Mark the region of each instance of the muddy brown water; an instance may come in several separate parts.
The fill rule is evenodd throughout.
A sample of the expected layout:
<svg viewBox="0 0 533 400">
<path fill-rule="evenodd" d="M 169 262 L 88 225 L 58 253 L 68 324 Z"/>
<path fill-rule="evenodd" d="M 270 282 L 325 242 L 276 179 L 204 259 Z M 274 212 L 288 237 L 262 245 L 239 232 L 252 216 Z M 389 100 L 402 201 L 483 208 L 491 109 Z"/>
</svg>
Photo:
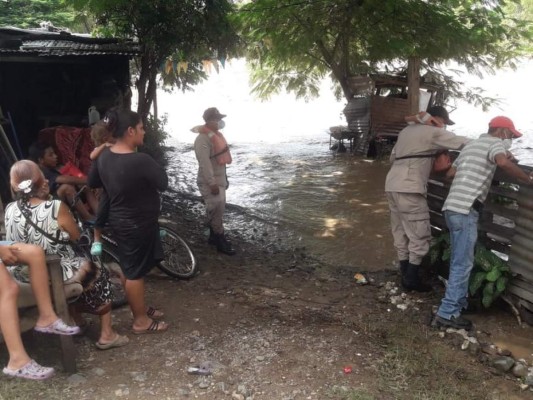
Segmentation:
<svg viewBox="0 0 533 400">
<path fill-rule="evenodd" d="M 243 219 L 239 214 L 244 214 L 261 223 L 255 230 L 261 230 L 268 226 L 275 226 L 279 240 L 287 244 L 304 247 L 313 251 L 314 255 L 326 259 L 333 264 L 360 267 L 366 270 L 381 269 L 386 265 L 391 267 L 395 256 L 388 226 L 389 222 L 388 208 L 383 190 L 385 177 L 389 167 L 386 162 L 366 160 L 347 153 L 334 154 L 324 140 L 308 140 L 276 144 L 254 143 L 239 143 L 232 147 L 234 162 L 227 169 L 230 186 L 227 192 L 228 210 L 226 225 L 229 232 L 242 232 L 250 229 L 249 218 Z M 187 197 L 199 195 L 196 186 L 196 162 L 191 144 L 175 143 L 170 158 L 169 172 L 172 187 Z M 232 209 L 241 211 L 234 215 Z"/>
</svg>

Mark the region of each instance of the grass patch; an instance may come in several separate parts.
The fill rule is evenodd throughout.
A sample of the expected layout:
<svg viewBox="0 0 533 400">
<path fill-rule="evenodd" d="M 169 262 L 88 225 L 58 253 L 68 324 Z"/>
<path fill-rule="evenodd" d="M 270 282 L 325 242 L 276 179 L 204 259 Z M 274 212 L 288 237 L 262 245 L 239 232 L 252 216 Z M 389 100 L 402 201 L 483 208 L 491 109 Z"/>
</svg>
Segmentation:
<svg viewBox="0 0 533 400">
<path fill-rule="evenodd" d="M 417 323 L 406 320 L 389 325 L 383 355 L 375 365 L 378 375 L 379 391 L 396 399 L 423 400 L 442 400 L 485 399 L 492 397 L 483 382 L 492 378 L 484 366 L 480 364 L 470 355 L 452 347 L 446 341 L 436 338 L 430 329 Z"/>
<path fill-rule="evenodd" d="M 328 395 L 328 398 L 332 399 L 341 400 L 376 400 L 375 396 L 364 388 L 357 388 L 357 389 L 342 387 L 334 387 Z"/>
<path fill-rule="evenodd" d="M 21 379 L 6 378 L 2 377 L 0 380 L 0 400 L 24 400 L 47 399 L 58 399 L 56 400 L 66 399 L 66 397 L 59 388 L 55 388 L 54 381 L 57 379 L 65 379 L 62 377 L 45 381 L 32 381 Z"/>
</svg>

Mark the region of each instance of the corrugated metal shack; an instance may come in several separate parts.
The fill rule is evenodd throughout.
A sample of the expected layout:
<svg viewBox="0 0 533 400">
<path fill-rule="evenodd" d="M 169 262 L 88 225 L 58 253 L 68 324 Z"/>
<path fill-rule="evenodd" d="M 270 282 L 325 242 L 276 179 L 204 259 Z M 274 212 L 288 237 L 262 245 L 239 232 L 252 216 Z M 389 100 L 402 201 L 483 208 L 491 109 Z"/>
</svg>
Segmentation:
<svg viewBox="0 0 533 400">
<path fill-rule="evenodd" d="M 353 137 L 354 143 L 354 153 L 377 157 L 389 151 L 396 140 L 398 134 L 406 125 L 404 118 L 408 114 L 407 85 L 407 76 L 380 74 L 376 75 L 351 77 L 347 80 L 355 96 L 345 106 L 344 113 L 348 124 L 347 129 Z M 442 87 L 431 83 L 422 77 L 421 86 L 420 110 L 424 110 L 435 103 L 441 100 Z"/>
<path fill-rule="evenodd" d="M 0 141 L 0 194 L 5 201 L 9 197 L 7 171 L 12 162 L 13 152 L 18 157 L 25 157 L 28 146 L 35 141 L 40 130 L 47 127 L 61 125 L 80 127 L 86 126 L 88 121 L 88 108 L 95 105 L 101 114 L 111 106 L 122 104 L 128 105 L 131 99 L 130 80 L 130 59 L 140 52 L 140 46 L 135 42 L 109 38 L 94 38 L 87 35 L 73 34 L 63 31 L 50 31 L 46 29 L 21 29 L 10 27 L 0 27 L 0 124 L 9 139 L 9 146 L 4 140 Z"/>
<path fill-rule="evenodd" d="M 526 186 L 521 186 L 498 169 L 495 176 L 478 225 L 478 242 L 482 243 L 488 248 L 509 255 L 508 263 L 514 276 L 508 287 L 508 291 L 513 303 L 519 311 L 523 320 L 533 326 L 533 249 L 530 244 L 533 239 L 533 188 Z M 430 208 L 431 221 L 434 237 L 447 230 L 441 210 L 449 189 L 449 183 L 434 176 L 428 185 L 428 204 Z M 532 167 L 520 166 L 528 173 L 532 171 Z"/>
</svg>

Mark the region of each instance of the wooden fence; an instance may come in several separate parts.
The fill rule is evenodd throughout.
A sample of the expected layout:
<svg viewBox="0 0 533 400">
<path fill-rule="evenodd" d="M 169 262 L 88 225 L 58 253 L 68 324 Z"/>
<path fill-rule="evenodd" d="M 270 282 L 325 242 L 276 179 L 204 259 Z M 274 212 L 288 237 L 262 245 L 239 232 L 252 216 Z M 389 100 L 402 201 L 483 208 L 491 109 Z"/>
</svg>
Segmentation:
<svg viewBox="0 0 533 400">
<path fill-rule="evenodd" d="M 488 248 L 508 255 L 508 263 L 514 276 L 508 287 L 508 292 L 514 304 L 520 312 L 523 320 L 533 326 L 533 187 L 519 185 L 518 181 L 507 176 L 499 168 L 496 173 L 482 213 L 479 220 L 478 229 L 478 241 Z M 444 218 L 441 209 L 449 190 L 450 184 L 439 177 L 432 177 L 428 184 L 428 201 L 433 235 L 436 236 L 447 230 Z M 520 166 L 524 170 L 529 173 L 533 168 Z"/>
</svg>

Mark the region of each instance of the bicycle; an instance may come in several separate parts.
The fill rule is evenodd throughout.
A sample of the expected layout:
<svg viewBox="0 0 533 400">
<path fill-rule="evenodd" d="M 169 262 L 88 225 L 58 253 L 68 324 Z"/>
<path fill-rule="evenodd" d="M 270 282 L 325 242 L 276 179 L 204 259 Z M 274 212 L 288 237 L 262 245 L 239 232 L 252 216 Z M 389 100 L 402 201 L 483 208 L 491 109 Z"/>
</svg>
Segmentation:
<svg viewBox="0 0 533 400">
<path fill-rule="evenodd" d="M 159 224 L 161 239 L 163 245 L 164 255 L 164 259 L 156 265 L 161 271 L 174 278 L 183 279 L 189 279 L 198 273 L 198 264 L 195 255 L 184 239 L 181 238 L 178 233 L 169 226 L 170 221 L 160 219 Z M 124 283 L 125 279 L 121 269 L 118 254 L 118 243 L 114 240 L 110 231 L 104 230 L 101 236 L 102 240 L 102 254 L 99 256 L 91 256 L 93 260 L 98 263 L 108 271 L 113 295 L 113 306 L 118 307 L 127 303 L 124 287 Z M 83 245 L 86 249 L 86 254 L 89 254 L 89 250 L 91 246 L 93 237 L 93 226 L 84 223 Z"/>
<path fill-rule="evenodd" d="M 170 222 L 160 218 L 159 224 L 161 239 L 163 245 L 164 255 L 164 259 L 156 265 L 162 271 L 173 278 L 184 279 L 189 279 L 195 275 L 198 271 L 198 266 L 196 258 L 193 252 L 185 240 L 181 238 L 177 232 L 169 226 Z M 115 269 L 119 264 L 119 260 L 117 254 L 118 245 L 109 232 L 104 231 L 102 235 L 102 240 L 103 248 L 100 262 L 112 265 L 108 269 Z"/>
<path fill-rule="evenodd" d="M 164 259 L 156 265 L 161 271 L 174 278 L 183 279 L 189 279 L 198 273 L 198 266 L 196 258 L 193 252 L 184 239 L 182 239 L 176 231 L 170 227 L 171 221 L 163 218 L 159 218 L 159 222 L 160 234 L 164 252 Z M 112 237 L 111 232 L 105 230 L 102 234 L 102 256 L 95 260 L 101 262 L 110 273 L 112 277 L 118 275 L 123 280 L 118 255 L 117 256 L 118 245 Z M 92 243 L 93 237 L 93 226 L 90 224 L 82 224 L 82 230 L 88 232 L 89 249 Z M 78 201 L 81 194 L 85 187 L 84 187 L 75 195 L 74 202 Z"/>
</svg>

